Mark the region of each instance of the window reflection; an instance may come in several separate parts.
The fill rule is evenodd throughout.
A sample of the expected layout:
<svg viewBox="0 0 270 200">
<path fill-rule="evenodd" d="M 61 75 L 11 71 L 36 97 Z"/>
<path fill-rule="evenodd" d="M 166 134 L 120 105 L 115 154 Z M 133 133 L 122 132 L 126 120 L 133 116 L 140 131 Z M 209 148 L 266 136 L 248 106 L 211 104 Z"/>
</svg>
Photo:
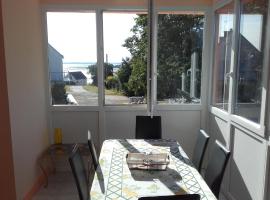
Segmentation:
<svg viewBox="0 0 270 200">
<path fill-rule="evenodd" d="M 267 10 L 268 6 L 266 0 L 252 0 L 248 1 L 246 0 L 241 2 L 240 28 L 239 43 L 239 54 L 237 72 L 237 83 L 236 98 L 235 113 L 242 116 L 247 118 L 255 122 L 259 122 L 260 118 L 261 100 L 262 74 L 263 64 L 263 60 L 264 56 L 263 54 L 265 39 L 265 30 L 266 26 Z"/>
<path fill-rule="evenodd" d="M 215 48 L 214 66 L 213 75 L 213 105 L 222 109 L 228 110 L 229 85 L 229 80 L 228 73 L 230 72 L 231 64 L 231 49 L 232 45 L 233 27 L 234 13 L 233 15 L 234 4 L 233 2 L 221 8 L 216 11 L 216 25 Z"/>
</svg>

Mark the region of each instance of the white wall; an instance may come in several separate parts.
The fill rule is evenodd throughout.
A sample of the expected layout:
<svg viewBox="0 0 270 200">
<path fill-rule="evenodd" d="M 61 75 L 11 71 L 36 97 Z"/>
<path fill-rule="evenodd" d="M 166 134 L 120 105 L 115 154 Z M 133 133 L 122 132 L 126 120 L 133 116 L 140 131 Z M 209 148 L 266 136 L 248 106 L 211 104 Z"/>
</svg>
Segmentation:
<svg viewBox="0 0 270 200">
<path fill-rule="evenodd" d="M 233 196 L 236 199 L 255 200 L 259 200 L 264 198 L 264 183 L 266 159 L 266 146 L 264 140 L 254 136 L 247 131 L 242 130 L 238 128 L 234 127 L 232 137 L 233 137 L 232 148 L 232 158 L 231 160 L 230 171 L 229 194 Z"/>
<path fill-rule="evenodd" d="M 98 137 L 99 131 L 99 116 L 98 112 L 92 111 L 94 112 L 79 112 L 74 111 L 70 112 L 52 112 L 51 116 L 52 124 L 52 129 L 57 128 L 62 128 L 63 142 L 64 143 L 86 143 L 87 141 L 87 131 L 90 130 L 91 132 L 92 137 L 93 137 L 96 144 L 99 144 L 99 135 Z M 53 137 L 53 131 L 51 135 L 51 142 L 52 144 L 54 140 Z"/>
<path fill-rule="evenodd" d="M 218 116 L 212 113 L 210 113 L 209 133 L 211 138 L 211 141 L 209 147 L 208 152 L 211 151 L 211 147 L 213 144 L 214 140 L 218 139 L 220 141 L 231 151 L 231 156 L 230 161 L 227 166 L 225 175 L 222 186 L 222 192 L 224 193 L 228 200 L 264 200 L 265 181 L 266 171 L 267 158 L 266 160 L 267 152 L 267 141 L 263 138 L 257 135 L 253 132 L 239 125 L 232 121 L 228 121 L 226 115 L 222 116 Z"/>
<path fill-rule="evenodd" d="M 16 187 L 17 199 L 21 200 L 25 194 L 32 186 L 39 172 L 36 165 L 36 158 L 40 153 L 48 144 L 48 138 L 45 95 L 45 83 L 44 74 L 41 29 L 41 16 L 39 8 L 38 1 L 34 0 L 26 0 L 22 1 L 14 0 L 2 0 L 5 48 L 7 73 L 7 77 L 9 98 L 9 104 L 13 149 L 13 154 L 15 170 Z"/>
<path fill-rule="evenodd" d="M 63 142 L 68 143 L 81 142 L 85 143 L 87 140 L 87 130 L 90 129 L 97 145 L 99 143 L 99 139 L 101 144 L 103 139 L 130 139 L 135 138 L 135 124 L 137 115 L 146 115 L 146 110 L 113 110 L 109 111 L 104 111 L 103 117 L 100 117 L 98 111 L 57 111 L 52 112 L 52 128 L 63 128 Z M 197 137 L 197 133 L 201 126 L 201 111 L 199 110 L 189 111 L 183 110 L 181 111 L 159 111 L 155 114 L 162 116 L 162 137 L 177 140 L 183 147 L 187 154 L 191 157 L 193 152 L 194 145 Z M 100 129 L 99 126 L 104 126 L 103 134 Z M 50 134 L 51 138 L 51 142 L 53 142 L 53 132 Z"/>
</svg>

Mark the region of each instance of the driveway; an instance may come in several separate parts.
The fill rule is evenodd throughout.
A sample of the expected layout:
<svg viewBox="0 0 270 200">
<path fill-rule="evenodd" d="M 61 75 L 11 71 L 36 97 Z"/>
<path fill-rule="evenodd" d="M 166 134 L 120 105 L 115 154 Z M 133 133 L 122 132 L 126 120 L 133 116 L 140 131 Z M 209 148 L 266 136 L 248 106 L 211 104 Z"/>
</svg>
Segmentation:
<svg viewBox="0 0 270 200">
<path fill-rule="evenodd" d="M 93 92 L 88 91 L 83 88 L 83 86 L 69 86 L 69 91 L 66 93 L 72 94 L 78 103 L 78 105 L 93 105 L 97 106 L 98 104 L 98 94 Z M 105 99 L 106 104 L 112 104 L 110 105 L 117 104 L 128 104 L 129 102 L 129 98 L 125 96 L 111 95 L 107 95 L 106 94 Z"/>
<path fill-rule="evenodd" d="M 90 92 L 84 89 L 83 86 L 69 86 L 69 90 L 68 93 L 73 95 L 73 96 L 78 103 L 78 105 L 85 105 L 83 106 L 89 105 L 93 105 L 97 106 L 98 104 L 98 94 L 93 92 Z"/>
</svg>

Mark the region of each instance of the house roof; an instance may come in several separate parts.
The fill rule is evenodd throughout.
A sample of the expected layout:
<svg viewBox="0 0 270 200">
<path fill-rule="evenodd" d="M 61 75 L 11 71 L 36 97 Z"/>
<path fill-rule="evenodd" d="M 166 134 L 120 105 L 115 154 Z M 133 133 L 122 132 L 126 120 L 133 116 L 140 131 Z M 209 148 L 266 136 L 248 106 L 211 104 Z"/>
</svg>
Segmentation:
<svg viewBox="0 0 270 200">
<path fill-rule="evenodd" d="M 87 77 L 80 71 L 76 71 L 74 72 L 70 72 L 68 73 L 76 79 L 76 80 L 87 79 Z"/>
</svg>

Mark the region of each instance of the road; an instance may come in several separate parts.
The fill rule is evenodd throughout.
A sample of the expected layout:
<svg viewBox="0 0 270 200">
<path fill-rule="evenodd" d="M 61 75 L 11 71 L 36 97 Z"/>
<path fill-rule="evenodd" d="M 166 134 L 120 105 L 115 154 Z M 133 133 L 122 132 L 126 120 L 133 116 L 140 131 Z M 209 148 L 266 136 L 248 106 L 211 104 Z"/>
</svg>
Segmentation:
<svg viewBox="0 0 270 200">
<path fill-rule="evenodd" d="M 78 103 L 78 105 L 88 106 L 91 105 L 97 106 L 98 104 L 98 94 L 93 92 L 88 91 L 83 88 L 83 86 L 69 86 L 69 90 L 68 93 L 73 95 L 73 96 Z M 110 95 L 106 95 L 105 98 L 106 105 L 109 104 L 128 104 L 129 100 L 129 98 L 125 96 Z"/>
</svg>

